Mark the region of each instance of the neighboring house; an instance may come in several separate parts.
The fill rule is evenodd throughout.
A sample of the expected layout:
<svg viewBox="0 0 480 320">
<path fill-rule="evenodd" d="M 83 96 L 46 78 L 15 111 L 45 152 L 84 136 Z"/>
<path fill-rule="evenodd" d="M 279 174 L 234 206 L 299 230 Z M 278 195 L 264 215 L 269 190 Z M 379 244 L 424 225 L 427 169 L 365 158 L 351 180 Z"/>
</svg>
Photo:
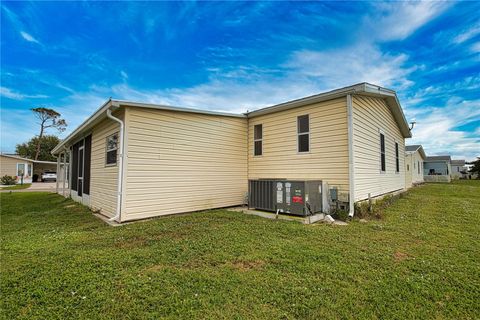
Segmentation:
<svg viewBox="0 0 480 320">
<path fill-rule="evenodd" d="M 464 179 L 468 177 L 468 169 L 465 163 L 465 160 L 451 160 L 451 174 L 453 179 L 460 179 L 460 178 Z"/>
<path fill-rule="evenodd" d="M 40 177 L 43 172 L 48 171 L 56 171 L 57 166 L 57 162 L 47 161 L 33 160 L 26 158 L 21 157 L 17 155 L 7 154 L 0 154 L 0 176 L 9 175 L 17 178 L 17 183 L 21 183 L 21 175 L 23 174 L 24 183 L 31 183 L 33 175 L 37 173 Z"/>
<path fill-rule="evenodd" d="M 355 202 L 405 189 L 404 142 L 411 134 L 395 92 L 378 86 L 362 83 L 243 114 L 233 114 L 115 100 L 109 100 L 52 151 L 59 159 L 70 153 L 71 181 L 68 194 L 74 199 L 119 222 L 178 213 L 245 204 L 249 179 L 271 179 L 322 180 L 330 188 L 336 188 L 352 214 Z"/>
<path fill-rule="evenodd" d="M 424 183 L 424 171 L 423 166 L 426 159 L 426 155 L 421 145 L 411 145 L 405 147 L 405 169 L 406 173 L 405 175 L 406 181 L 405 181 L 407 189 L 408 188 L 416 184 Z"/>
<path fill-rule="evenodd" d="M 23 183 L 31 183 L 33 174 L 33 160 L 28 159 L 13 155 L 0 154 L 0 176 L 2 177 L 6 175 L 14 177 L 17 179 L 17 183 L 20 183 L 23 175 Z"/>
<path fill-rule="evenodd" d="M 447 155 L 443 156 L 433 156 L 427 157 L 424 163 L 424 180 L 427 182 L 451 182 L 451 175 L 452 171 L 451 166 L 451 157 Z"/>
</svg>

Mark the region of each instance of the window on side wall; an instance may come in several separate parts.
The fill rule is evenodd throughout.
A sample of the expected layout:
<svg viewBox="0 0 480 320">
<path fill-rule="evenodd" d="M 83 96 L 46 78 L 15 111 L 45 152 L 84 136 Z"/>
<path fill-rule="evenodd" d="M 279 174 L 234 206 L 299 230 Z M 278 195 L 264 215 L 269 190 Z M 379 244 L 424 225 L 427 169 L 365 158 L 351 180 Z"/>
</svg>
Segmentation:
<svg viewBox="0 0 480 320">
<path fill-rule="evenodd" d="M 254 126 L 254 156 L 261 156 L 263 153 L 263 125 L 261 124 L 259 124 Z"/>
<path fill-rule="evenodd" d="M 395 149 L 396 165 L 396 173 L 399 173 L 400 170 L 399 165 L 400 164 L 399 157 L 399 146 L 397 142 L 395 142 Z"/>
<path fill-rule="evenodd" d="M 106 142 L 106 165 L 110 166 L 115 165 L 116 165 L 117 161 L 118 140 L 118 133 L 116 133 L 109 136 L 107 137 Z"/>
<path fill-rule="evenodd" d="M 381 131 L 380 134 L 380 170 L 381 172 L 385 172 L 386 171 L 386 167 L 385 150 L 385 136 Z"/>
<path fill-rule="evenodd" d="M 418 167 L 417 165 L 418 170 L 418 174 L 420 174 L 420 163 L 418 160 Z"/>
<path fill-rule="evenodd" d="M 298 152 L 309 152 L 310 133 L 309 130 L 309 115 L 303 115 L 297 117 L 297 130 L 298 148 Z"/>
</svg>

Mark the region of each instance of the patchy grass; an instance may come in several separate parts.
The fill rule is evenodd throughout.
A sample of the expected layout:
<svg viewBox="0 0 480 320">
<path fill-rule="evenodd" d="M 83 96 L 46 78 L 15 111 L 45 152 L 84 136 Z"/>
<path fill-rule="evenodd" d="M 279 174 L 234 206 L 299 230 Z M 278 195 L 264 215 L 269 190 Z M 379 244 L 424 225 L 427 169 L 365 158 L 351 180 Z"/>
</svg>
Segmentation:
<svg viewBox="0 0 480 320">
<path fill-rule="evenodd" d="M 460 181 L 450 184 L 431 184 L 415 188 L 384 211 L 385 218 L 366 223 L 354 222 L 342 227 L 320 224 L 307 226 L 292 222 L 269 220 L 254 216 L 220 210 L 163 218 L 111 228 L 94 217 L 83 207 L 54 194 L 40 193 L 23 193 L 1 194 L 1 318 L 58 319 L 221 318 L 274 318 L 415 319 L 477 319 L 480 312 L 480 181 Z"/>
<path fill-rule="evenodd" d="M 31 183 L 25 183 L 22 185 L 23 184 L 18 184 L 10 186 L 0 187 L 0 191 L 3 190 L 15 190 L 26 189 L 30 187 L 31 185 Z"/>
</svg>

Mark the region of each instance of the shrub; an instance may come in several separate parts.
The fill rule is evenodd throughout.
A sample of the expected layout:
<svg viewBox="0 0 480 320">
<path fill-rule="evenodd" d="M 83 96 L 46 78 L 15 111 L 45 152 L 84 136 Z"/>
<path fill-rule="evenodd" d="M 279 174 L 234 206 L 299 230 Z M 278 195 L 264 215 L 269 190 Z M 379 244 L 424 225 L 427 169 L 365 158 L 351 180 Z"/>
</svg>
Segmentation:
<svg viewBox="0 0 480 320">
<path fill-rule="evenodd" d="M 0 180 L 1 184 L 6 185 L 15 185 L 16 183 L 16 178 L 11 176 L 6 175 L 0 178 Z"/>
</svg>

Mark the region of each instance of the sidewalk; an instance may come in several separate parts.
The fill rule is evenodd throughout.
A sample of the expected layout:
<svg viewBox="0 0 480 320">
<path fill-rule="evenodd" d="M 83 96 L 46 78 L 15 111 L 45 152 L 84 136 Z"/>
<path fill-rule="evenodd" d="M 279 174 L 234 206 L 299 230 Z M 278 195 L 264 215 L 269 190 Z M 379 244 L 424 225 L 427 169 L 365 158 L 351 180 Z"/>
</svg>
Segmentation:
<svg viewBox="0 0 480 320">
<path fill-rule="evenodd" d="M 12 192 L 51 192 L 55 193 L 56 187 L 56 183 L 54 182 L 34 182 L 30 187 L 26 189 L 12 190 L 4 190 L 0 189 L 0 192 L 5 192 L 3 193 Z M 60 187 L 59 185 L 60 191 L 63 186 L 64 185 L 60 185 Z"/>
</svg>

